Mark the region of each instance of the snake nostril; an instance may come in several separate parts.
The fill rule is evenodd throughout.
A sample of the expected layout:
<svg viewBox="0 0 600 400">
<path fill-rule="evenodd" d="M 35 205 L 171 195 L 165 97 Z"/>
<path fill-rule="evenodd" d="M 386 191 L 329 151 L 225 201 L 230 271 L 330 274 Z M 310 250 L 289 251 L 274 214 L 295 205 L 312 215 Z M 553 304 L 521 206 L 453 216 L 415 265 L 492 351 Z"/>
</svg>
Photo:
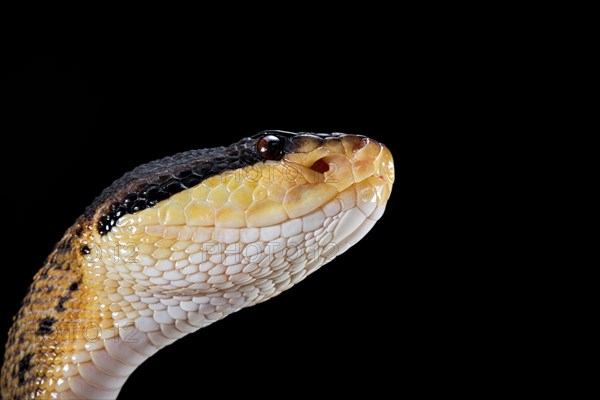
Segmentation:
<svg viewBox="0 0 600 400">
<path fill-rule="evenodd" d="M 313 163 L 313 165 L 309 168 L 317 172 L 322 174 L 328 171 L 329 171 L 329 165 L 325 160 L 321 159 L 320 159 Z"/>
</svg>

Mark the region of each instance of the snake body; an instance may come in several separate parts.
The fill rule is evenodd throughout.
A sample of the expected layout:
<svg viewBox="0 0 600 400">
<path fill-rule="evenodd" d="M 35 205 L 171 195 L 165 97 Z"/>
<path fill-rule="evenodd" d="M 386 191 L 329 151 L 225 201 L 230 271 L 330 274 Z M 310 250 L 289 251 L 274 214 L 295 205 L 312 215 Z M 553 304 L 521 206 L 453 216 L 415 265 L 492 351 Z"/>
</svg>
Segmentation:
<svg viewBox="0 0 600 400">
<path fill-rule="evenodd" d="M 167 345 L 240 309 L 260 303 L 291 287 L 361 239 L 382 215 L 394 180 L 394 164 L 389 150 L 377 141 L 360 135 L 291 133 L 279 131 L 265 131 L 226 147 L 190 151 L 145 164 L 124 175 L 103 192 L 65 234 L 36 275 L 10 330 L 1 375 L 2 399 L 69 398 L 115 399 L 130 374 L 146 359 Z"/>
</svg>

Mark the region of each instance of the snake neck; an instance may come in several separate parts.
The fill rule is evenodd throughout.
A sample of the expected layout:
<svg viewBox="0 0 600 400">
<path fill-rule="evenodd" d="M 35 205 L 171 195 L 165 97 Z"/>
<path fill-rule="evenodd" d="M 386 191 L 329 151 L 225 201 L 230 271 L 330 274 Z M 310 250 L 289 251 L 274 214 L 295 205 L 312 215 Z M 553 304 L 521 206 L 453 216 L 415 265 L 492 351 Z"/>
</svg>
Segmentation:
<svg viewBox="0 0 600 400">
<path fill-rule="evenodd" d="M 137 296 L 129 296 L 133 292 L 127 284 L 113 278 L 101 262 L 89 263 L 94 248 L 98 248 L 97 238 L 83 231 L 81 218 L 62 238 L 35 277 L 9 332 L 0 382 L 2 399 L 45 398 L 92 398 L 105 399 L 116 398 L 121 388 L 131 373 L 145 360 L 166 345 L 208 323 L 197 319 L 195 326 L 180 321 L 176 325 L 180 331 L 157 334 L 161 329 L 154 330 L 144 320 L 136 309 L 144 308 L 157 309 L 156 303 L 163 304 L 156 300 L 145 299 L 145 303 Z M 141 331 L 137 325 L 139 320 L 145 331 Z M 172 299 L 172 304 L 181 303 Z"/>
<path fill-rule="evenodd" d="M 247 285 L 243 280 L 225 290 L 212 287 L 207 289 L 179 290 L 161 284 L 158 277 L 155 284 L 145 286 L 134 279 L 129 280 L 125 272 L 135 275 L 138 263 L 143 262 L 143 247 L 115 246 L 116 241 L 107 241 L 92 230 L 82 232 L 81 221 L 68 230 L 36 275 L 10 330 L 2 370 L 1 386 L 3 399 L 42 398 L 84 398 L 115 399 L 132 372 L 148 358 L 161 349 L 186 335 L 211 324 L 238 310 L 267 300 L 314 271 L 324 261 L 320 259 L 298 263 L 293 280 L 288 270 L 255 265 L 250 265 L 244 270 L 259 280 Z M 200 271 L 197 276 L 206 274 Z"/>
<path fill-rule="evenodd" d="M 302 280 L 336 255 L 342 252 L 368 232 L 383 211 L 383 206 L 370 210 L 371 217 L 358 219 L 352 198 L 334 201 L 335 207 L 327 206 L 278 229 L 279 239 L 271 240 L 272 228 L 246 230 L 238 237 L 228 237 L 225 231 L 214 230 L 210 239 L 203 237 L 206 227 L 151 230 L 156 236 L 152 246 L 145 246 L 147 236 L 142 236 L 135 246 L 121 239 L 126 228 L 116 227 L 105 237 L 90 229 L 82 234 L 77 226 L 70 229 L 37 275 L 11 330 L 2 373 L 2 394 L 4 399 L 16 399 L 35 396 L 53 398 L 115 398 L 131 373 L 148 358 L 165 346 L 240 309 L 260 303 L 282 292 Z M 178 248 L 185 248 L 184 255 L 198 264 L 177 265 Z M 147 267 L 151 257 L 162 257 L 163 249 L 169 249 L 172 261 L 166 262 L 154 261 Z M 244 247 L 219 241 L 235 240 L 250 243 Z M 321 225 L 313 234 L 311 226 Z M 257 248 L 263 249 L 261 254 L 255 254 Z"/>
<path fill-rule="evenodd" d="M 62 378 L 73 358 L 86 351 L 83 336 L 84 328 L 98 321 L 99 311 L 89 307 L 90 294 L 87 286 L 84 272 L 81 267 L 82 253 L 79 245 L 82 232 L 81 224 L 77 223 L 67 231 L 36 275 L 9 332 L 0 382 L 3 399 L 13 399 L 37 397 L 49 397 L 67 382 Z"/>
</svg>

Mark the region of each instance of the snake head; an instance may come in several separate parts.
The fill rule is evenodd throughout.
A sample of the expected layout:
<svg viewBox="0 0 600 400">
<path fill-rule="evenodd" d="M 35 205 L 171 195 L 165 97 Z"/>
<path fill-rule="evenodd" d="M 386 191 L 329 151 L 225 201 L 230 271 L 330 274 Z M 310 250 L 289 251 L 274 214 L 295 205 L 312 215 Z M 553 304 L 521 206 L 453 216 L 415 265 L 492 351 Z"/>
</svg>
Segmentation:
<svg viewBox="0 0 600 400">
<path fill-rule="evenodd" d="M 321 266 L 343 252 L 363 237 L 383 214 L 394 180 L 394 164 L 390 151 L 383 144 L 365 136 L 336 133 L 330 134 L 292 133 L 280 131 L 265 131 L 230 146 L 200 153 L 203 167 L 209 173 L 175 193 L 144 209 L 121 216 L 112 229 L 98 241 L 106 243 L 119 243 L 136 249 L 136 261 L 128 265 L 116 265 L 110 260 L 103 260 L 115 279 L 118 275 L 136 290 L 178 296 L 223 293 L 227 291 L 250 294 L 241 297 L 240 303 L 228 302 L 233 310 L 262 301 L 290 287 Z M 188 164 L 196 162 L 192 156 L 186 154 Z"/>
<path fill-rule="evenodd" d="M 383 144 L 364 136 L 337 133 L 329 134 L 296 134 L 279 131 L 266 131 L 256 136 L 258 152 L 267 154 L 265 163 L 256 165 L 264 187 L 283 194 L 276 199 L 283 207 L 286 216 L 292 218 L 299 217 L 325 205 L 336 197 L 344 202 L 351 203 L 360 207 L 370 215 L 369 209 L 385 205 L 390 195 L 394 177 L 394 166 L 391 154 Z M 274 163 L 269 160 L 273 155 L 278 156 Z"/>
</svg>

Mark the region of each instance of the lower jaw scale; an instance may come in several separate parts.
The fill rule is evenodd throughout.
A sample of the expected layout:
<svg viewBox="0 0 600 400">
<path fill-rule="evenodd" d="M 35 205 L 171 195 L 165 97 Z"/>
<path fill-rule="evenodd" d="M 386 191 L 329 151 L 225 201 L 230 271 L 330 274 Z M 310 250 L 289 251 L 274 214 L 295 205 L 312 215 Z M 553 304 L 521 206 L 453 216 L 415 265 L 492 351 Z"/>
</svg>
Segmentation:
<svg viewBox="0 0 600 400">
<path fill-rule="evenodd" d="M 153 294 L 193 296 L 211 292 L 239 288 L 261 279 L 267 279 L 275 273 L 280 274 L 279 279 L 290 278 L 289 283 L 294 284 L 305 277 L 300 275 L 304 262 L 311 271 L 345 251 L 364 236 L 381 216 L 386 206 L 377 181 L 371 178 L 345 190 L 324 205 L 307 214 L 276 225 L 258 228 L 243 228 L 239 229 L 200 227 L 168 227 L 157 225 L 142 227 L 144 240 L 153 236 L 152 242 L 174 246 L 172 253 L 162 255 L 169 250 L 149 243 L 138 243 L 138 270 L 133 272 L 130 265 L 116 266 L 111 258 L 103 261 L 105 267 L 121 280 L 131 282 L 136 290 Z M 126 237 L 127 226 L 117 226 L 106 236 Z M 284 290 L 283 284 L 275 284 L 271 289 L 278 292 Z M 186 255 L 184 259 L 180 259 L 180 254 Z M 266 297 L 271 292 L 263 291 Z"/>
</svg>

